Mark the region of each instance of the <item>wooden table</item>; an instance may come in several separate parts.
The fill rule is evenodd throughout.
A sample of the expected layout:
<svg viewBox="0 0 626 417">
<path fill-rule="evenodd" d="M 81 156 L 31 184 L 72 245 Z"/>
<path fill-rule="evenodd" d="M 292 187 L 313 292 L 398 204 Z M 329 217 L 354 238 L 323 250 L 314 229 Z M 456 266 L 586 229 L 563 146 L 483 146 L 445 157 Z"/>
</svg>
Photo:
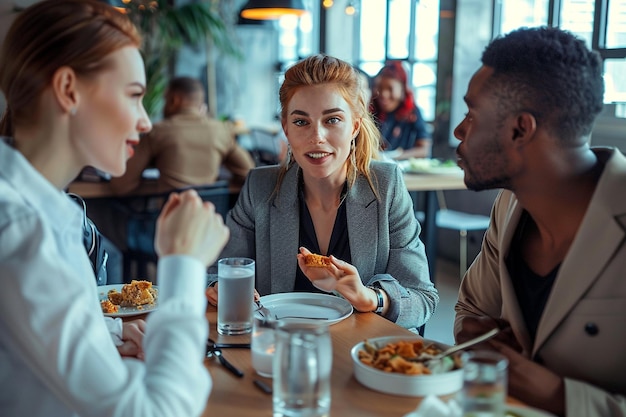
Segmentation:
<svg viewBox="0 0 626 417">
<path fill-rule="evenodd" d="M 424 221 L 422 225 L 423 229 L 421 236 L 425 247 L 430 271 L 431 281 L 435 282 L 435 269 L 437 254 L 437 231 L 436 218 L 439 207 L 437 199 L 437 191 L 448 190 L 459 190 L 466 189 L 463 172 L 460 170 L 455 173 L 433 174 L 424 174 L 404 173 L 404 179 L 407 187 L 415 203 L 417 202 L 417 192 L 423 192 L 424 200 Z"/>
<path fill-rule="evenodd" d="M 331 416 L 344 417 L 401 417 L 418 407 L 422 398 L 397 396 L 377 392 L 363 386 L 355 379 L 350 351 L 355 344 L 367 338 L 386 336 L 400 336 L 415 337 L 415 334 L 373 313 L 353 313 L 350 317 L 330 327 L 333 350 L 331 381 Z M 264 393 L 253 384 L 254 379 L 259 379 L 271 386 L 272 380 L 257 375 L 251 365 L 251 353 L 249 349 L 223 349 L 224 356 L 238 368 L 244 372 L 244 378 L 237 378 L 215 359 L 208 359 L 204 362 L 211 374 L 213 381 L 213 387 L 203 416 L 272 417 L 272 396 Z M 251 335 L 237 336 L 222 336 L 216 332 L 217 311 L 211 305 L 207 314 L 210 325 L 210 337 L 219 342 L 248 343 Z M 509 399 L 510 403 L 520 405 L 519 401 Z"/>
<path fill-rule="evenodd" d="M 353 313 L 350 317 L 330 327 L 333 351 L 331 382 L 331 415 L 345 417 L 401 416 L 416 408 L 420 401 L 419 398 L 393 396 L 373 391 L 361 385 L 353 376 L 353 368 L 350 351 L 354 345 L 366 338 L 397 335 L 411 337 L 416 335 L 373 313 Z M 203 416 L 272 417 L 272 396 L 264 393 L 253 384 L 254 379 L 262 380 L 271 386 L 273 380 L 257 376 L 251 364 L 251 353 L 249 349 L 223 349 L 224 356 L 244 373 L 244 378 L 237 378 L 232 374 L 215 359 L 207 359 L 205 363 L 211 374 L 213 381 L 213 388 Z M 218 342 L 244 343 L 249 342 L 251 336 L 222 336 L 216 332 L 217 311 L 210 307 L 207 317 L 210 323 L 210 336 Z"/>
<path fill-rule="evenodd" d="M 117 197 L 113 191 L 108 181 L 90 182 L 92 181 L 75 181 L 69 184 L 68 191 L 69 192 L 79 195 L 84 199 L 93 199 Z M 141 194 L 152 194 L 158 192 L 157 186 L 157 182 L 153 180 L 143 180 L 141 188 Z"/>
</svg>

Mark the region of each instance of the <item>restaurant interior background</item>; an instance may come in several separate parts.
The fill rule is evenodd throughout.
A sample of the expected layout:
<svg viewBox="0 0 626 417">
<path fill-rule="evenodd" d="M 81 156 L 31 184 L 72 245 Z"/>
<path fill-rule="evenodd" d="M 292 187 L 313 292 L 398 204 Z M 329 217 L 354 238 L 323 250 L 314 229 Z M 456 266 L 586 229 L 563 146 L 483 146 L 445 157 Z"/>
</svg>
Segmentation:
<svg viewBox="0 0 626 417">
<path fill-rule="evenodd" d="M 456 144 L 452 131 L 466 110 L 462 99 L 471 75 L 480 65 L 480 54 L 491 38 L 519 27 L 549 24 L 570 30 L 585 39 L 605 59 L 606 105 L 592 135 L 592 144 L 616 146 L 626 152 L 626 10 L 626 0 L 302 0 L 309 12 L 299 17 L 287 16 L 271 21 L 254 21 L 239 18 L 239 12 L 247 0 L 207 1 L 216 8 L 232 41 L 240 51 L 239 57 L 224 53 L 210 42 L 199 46 L 181 48 L 171 66 L 171 73 L 201 78 L 207 87 L 210 109 L 214 116 L 242 121 L 247 127 L 275 131 L 279 129 L 277 92 L 285 69 L 300 58 L 318 52 L 323 52 L 346 60 L 374 75 L 386 59 L 399 59 L 407 62 L 417 101 L 433 131 L 433 156 L 442 159 L 453 158 Z M 464 190 L 446 192 L 448 207 L 474 213 L 488 214 L 496 191 L 476 193 Z M 13 6 L 26 7 L 36 0 L 0 0 L 0 41 L 14 16 Z M 457 232 L 441 230 L 439 237 L 439 254 L 450 259 L 458 258 L 458 236 Z M 479 249 L 482 232 L 469 232 L 469 254 L 473 257 Z M 191 0 L 168 0 L 173 7 L 195 2 Z M 123 6 L 122 0 L 107 0 L 112 4 Z M 4 100 L 0 94 L 0 110 L 4 109 Z"/>
</svg>

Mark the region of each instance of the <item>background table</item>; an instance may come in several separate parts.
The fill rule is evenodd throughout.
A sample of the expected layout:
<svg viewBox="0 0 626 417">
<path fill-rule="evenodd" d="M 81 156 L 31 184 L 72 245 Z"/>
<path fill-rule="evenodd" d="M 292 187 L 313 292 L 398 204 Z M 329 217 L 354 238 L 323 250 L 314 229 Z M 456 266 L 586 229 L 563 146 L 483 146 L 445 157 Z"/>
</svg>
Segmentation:
<svg viewBox="0 0 626 417">
<path fill-rule="evenodd" d="M 437 254 L 437 231 L 436 218 L 439 207 L 436 195 L 437 191 L 450 190 L 461 190 L 466 189 L 463 173 L 464 172 L 460 171 L 457 173 L 418 174 L 410 173 L 404 173 L 404 180 L 415 204 L 418 200 L 417 193 L 422 192 L 424 199 L 424 221 L 422 225 L 423 229 L 421 236 L 425 246 L 429 267 L 431 281 L 435 283 L 435 270 Z"/>
</svg>

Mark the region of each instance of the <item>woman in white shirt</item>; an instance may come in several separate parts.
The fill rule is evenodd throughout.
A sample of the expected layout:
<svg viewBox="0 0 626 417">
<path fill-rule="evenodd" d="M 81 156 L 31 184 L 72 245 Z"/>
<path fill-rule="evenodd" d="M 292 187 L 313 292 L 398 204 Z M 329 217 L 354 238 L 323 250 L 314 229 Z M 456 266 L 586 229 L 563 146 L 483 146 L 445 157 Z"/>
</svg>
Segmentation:
<svg viewBox="0 0 626 417">
<path fill-rule="evenodd" d="M 0 57 L 0 88 L 6 97 L 7 109 L 0 123 L 0 269 L 0 416 L 198 416 L 203 410 L 212 383 L 203 363 L 204 349 L 208 328 L 205 316 L 205 267 L 214 261 L 228 237 L 228 231 L 210 203 L 203 203 L 194 191 L 170 196 L 158 221 L 155 246 L 161 258 L 158 265 L 159 307 L 147 320 L 128 323 L 103 318 L 93 273 L 82 243 L 81 212 L 63 191 L 85 166 L 91 166 L 116 176 L 122 175 L 141 134 L 150 130 L 151 124 L 142 105 L 146 82 L 143 63 L 139 51 L 140 37 L 128 18 L 106 4 L 91 0 L 46 0 L 21 11 L 8 33 Z"/>
</svg>

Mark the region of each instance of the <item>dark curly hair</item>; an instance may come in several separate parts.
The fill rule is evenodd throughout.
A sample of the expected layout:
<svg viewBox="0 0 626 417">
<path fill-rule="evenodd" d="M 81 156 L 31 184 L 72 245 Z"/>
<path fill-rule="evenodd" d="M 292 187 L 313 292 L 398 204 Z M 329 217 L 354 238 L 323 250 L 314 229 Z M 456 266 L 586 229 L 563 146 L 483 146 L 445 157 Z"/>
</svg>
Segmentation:
<svg viewBox="0 0 626 417">
<path fill-rule="evenodd" d="M 482 64 L 495 69 L 490 81 L 491 90 L 498 100 L 502 114 L 518 111 L 527 111 L 535 116 L 537 123 L 564 140 L 569 141 L 588 136 L 591 132 L 595 118 L 603 108 L 604 85 L 602 73 L 602 62 L 598 53 L 587 48 L 584 42 L 569 32 L 557 28 L 547 27 L 520 28 L 502 37 L 498 37 L 487 46 L 482 55 Z"/>
</svg>

